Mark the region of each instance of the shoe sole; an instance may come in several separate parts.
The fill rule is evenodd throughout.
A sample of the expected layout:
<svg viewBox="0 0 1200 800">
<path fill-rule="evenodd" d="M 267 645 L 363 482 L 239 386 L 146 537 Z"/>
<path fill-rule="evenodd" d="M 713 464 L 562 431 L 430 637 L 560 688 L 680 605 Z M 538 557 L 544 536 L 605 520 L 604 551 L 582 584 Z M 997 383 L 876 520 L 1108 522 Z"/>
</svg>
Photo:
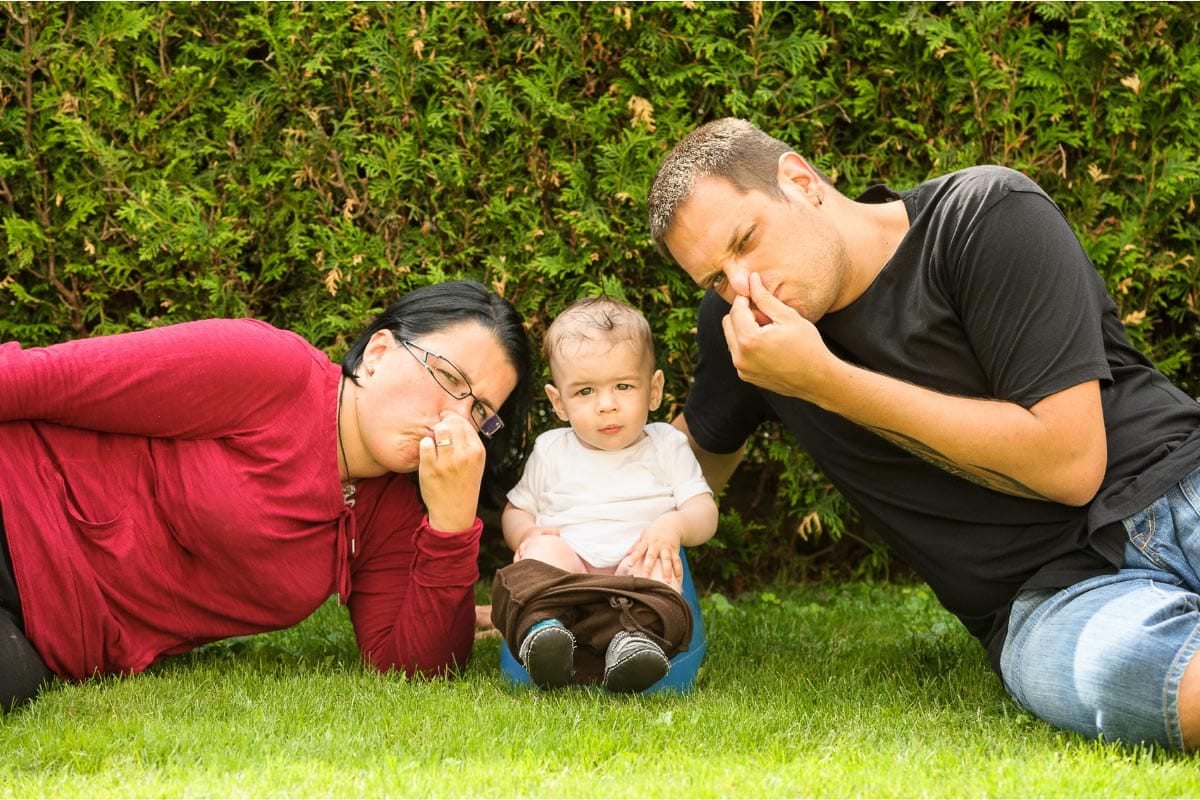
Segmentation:
<svg viewBox="0 0 1200 800">
<path fill-rule="evenodd" d="M 669 663 L 661 654 L 644 649 L 627 657 L 616 664 L 606 673 L 604 681 L 605 688 L 612 692 L 621 693 L 637 693 L 646 690 L 666 676 L 669 670 Z"/>
<path fill-rule="evenodd" d="M 569 632 L 561 628 L 547 628 L 533 634 L 526 656 L 525 666 L 533 683 L 541 689 L 554 689 L 569 685 L 574 672 L 573 658 L 574 642 Z"/>
</svg>

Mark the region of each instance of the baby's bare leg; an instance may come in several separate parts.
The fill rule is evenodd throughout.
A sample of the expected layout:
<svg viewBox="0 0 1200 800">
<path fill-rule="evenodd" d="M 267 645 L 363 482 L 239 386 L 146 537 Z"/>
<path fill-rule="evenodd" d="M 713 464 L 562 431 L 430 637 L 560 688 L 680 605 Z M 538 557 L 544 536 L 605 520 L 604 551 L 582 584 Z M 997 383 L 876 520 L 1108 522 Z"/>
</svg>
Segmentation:
<svg viewBox="0 0 1200 800">
<path fill-rule="evenodd" d="M 568 572 L 577 573 L 584 573 L 588 572 L 587 565 L 582 560 L 561 537 L 549 535 L 533 535 L 524 541 L 514 559 L 516 561 L 529 558 L 546 563 Z"/>
</svg>

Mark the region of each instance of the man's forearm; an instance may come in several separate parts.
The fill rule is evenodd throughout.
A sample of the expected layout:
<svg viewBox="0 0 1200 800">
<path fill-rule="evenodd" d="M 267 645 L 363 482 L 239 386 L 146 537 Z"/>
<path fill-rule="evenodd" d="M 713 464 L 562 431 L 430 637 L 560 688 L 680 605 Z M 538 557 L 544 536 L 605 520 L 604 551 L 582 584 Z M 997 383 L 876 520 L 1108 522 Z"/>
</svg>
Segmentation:
<svg viewBox="0 0 1200 800">
<path fill-rule="evenodd" d="M 844 363 L 826 383 L 805 398 L 878 434 L 907 451 L 947 471 L 1002 493 L 1080 506 L 1090 501 L 1102 480 L 1108 456 L 1098 384 L 1093 380 L 1053 394 L 1028 409 L 1010 402 L 948 395 Z"/>
</svg>

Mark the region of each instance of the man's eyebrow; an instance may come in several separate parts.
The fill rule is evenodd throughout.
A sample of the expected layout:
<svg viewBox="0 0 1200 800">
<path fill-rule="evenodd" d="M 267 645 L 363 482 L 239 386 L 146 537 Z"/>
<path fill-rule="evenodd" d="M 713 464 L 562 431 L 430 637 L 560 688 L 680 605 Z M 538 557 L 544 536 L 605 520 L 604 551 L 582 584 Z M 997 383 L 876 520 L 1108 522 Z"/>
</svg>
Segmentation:
<svg viewBox="0 0 1200 800">
<path fill-rule="evenodd" d="M 746 228 L 736 227 L 731 234 L 730 240 L 727 246 L 726 252 L 731 253 L 737 253 L 743 251 L 746 243 L 754 234 L 758 227 L 756 222 L 751 222 Z"/>
<path fill-rule="evenodd" d="M 722 270 L 718 268 L 700 277 L 696 284 L 703 289 L 709 289 L 716 278 L 722 274 Z"/>
<path fill-rule="evenodd" d="M 725 251 L 727 254 L 736 252 L 742 239 L 744 239 L 744 235 L 741 226 L 735 226 L 731 232 Z"/>
</svg>

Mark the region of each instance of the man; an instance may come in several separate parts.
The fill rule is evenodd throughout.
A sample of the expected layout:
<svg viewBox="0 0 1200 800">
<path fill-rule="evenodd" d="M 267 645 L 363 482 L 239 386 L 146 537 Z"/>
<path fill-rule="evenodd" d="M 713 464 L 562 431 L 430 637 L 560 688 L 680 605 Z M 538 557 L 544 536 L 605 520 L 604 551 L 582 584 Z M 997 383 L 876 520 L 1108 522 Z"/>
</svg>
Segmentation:
<svg viewBox="0 0 1200 800">
<path fill-rule="evenodd" d="M 779 419 L 863 517 L 930 584 L 943 604 L 981 641 L 1012 697 L 1050 723 L 1094 737 L 1188 748 L 1200 745 L 1200 555 L 1200 405 L 1161 375 L 1130 343 L 1100 277 L 1056 205 L 1030 180 L 1005 168 L 977 166 L 899 193 L 878 185 L 852 201 L 791 148 L 742 120 L 724 118 L 701 127 L 681 141 L 661 164 L 648 197 L 651 232 L 658 246 L 707 291 L 698 315 L 700 358 L 684 412 L 674 423 L 688 434 L 711 486 L 718 492 L 736 468 L 748 436 L 766 419 Z"/>
</svg>

